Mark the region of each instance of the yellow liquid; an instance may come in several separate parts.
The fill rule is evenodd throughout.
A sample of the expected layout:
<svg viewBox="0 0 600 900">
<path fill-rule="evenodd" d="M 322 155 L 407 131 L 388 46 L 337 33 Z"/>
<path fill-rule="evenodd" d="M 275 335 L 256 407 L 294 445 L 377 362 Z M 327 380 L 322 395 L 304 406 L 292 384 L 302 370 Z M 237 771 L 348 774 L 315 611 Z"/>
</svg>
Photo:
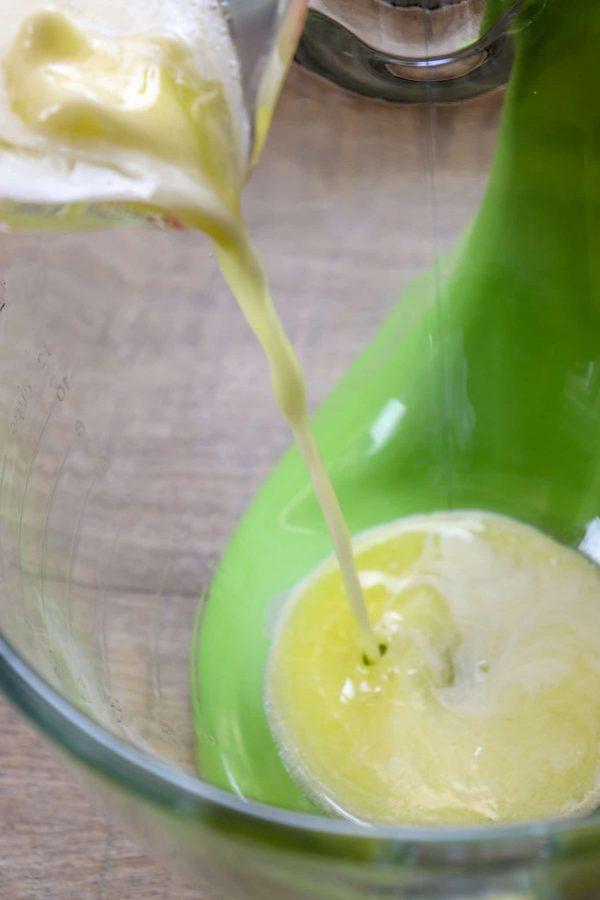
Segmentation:
<svg viewBox="0 0 600 900">
<path fill-rule="evenodd" d="M 352 540 L 327 471 L 323 463 L 310 426 L 306 398 L 304 379 L 296 356 L 278 317 L 262 269 L 240 223 L 240 231 L 229 244 L 223 244 L 217 248 L 217 255 L 224 276 L 237 299 L 243 313 L 264 349 L 269 363 L 274 394 L 280 410 L 290 424 L 296 443 L 308 470 L 312 485 L 331 537 L 347 599 L 354 621 L 353 645 L 359 647 L 373 660 L 379 655 L 374 635 L 370 624 L 362 590 L 354 562 Z"/>
<path fill-rule="evenodd" d="M 291 426 L 329 530 L 364 652 L 375 659 L 377 650 L 353 560 L 352 541 L 327 472 L 323 464 L 309 424 L 305 385 L 300 366 L 273 304 L 264 273 L 247 236 L 239 210 L 239 197 L 244 180 L 243 153 L 231 101 L 237 92 L 223 83 L 203 79 L 198 72 L 197 56 L 185 42 L 162 35 L 115 37 L 86 34 L 64 15 L 55 11 L 42 11 L 26 19 L 4 61 L 6 85 L 13 112 L 35 132 L 43 134 L 56 154 L 66 146 L 97 165 L 113 166 L 120 160 L 143 169 L 140 159 L 152 158 L 154 178 L 160 179 L 153 201 L 177 196 L 177 174 L 187 173 L 203 192 L 194 206 L 178 201 L 175 210 L 187 222 L 209 233 L 214 238 L 220 267 L 247 320 L 266 353 L 276 402 Z M 267 127 L 268 114 L 259 115 L 259 129 Z"/>
<path fill-rule="evenodd" d="M 330 559 L 293 591 L 277 627 L 267 673 L 267 710 L 283 757 L 292 775 L 323 808 L 366 822 L 440 824 L 489 823 L 566 815 L 593 809 L 600 799 L 600 570 L 580 554 L 511 519 L 479 512 L 456 512 L 409 518 L 375 529 L 355 540 L 355 557 L 377 639 L 388 649 L 375 665 L 366 665 L 352 639 L 353 627 L 337 567 Z"/>
</svg>

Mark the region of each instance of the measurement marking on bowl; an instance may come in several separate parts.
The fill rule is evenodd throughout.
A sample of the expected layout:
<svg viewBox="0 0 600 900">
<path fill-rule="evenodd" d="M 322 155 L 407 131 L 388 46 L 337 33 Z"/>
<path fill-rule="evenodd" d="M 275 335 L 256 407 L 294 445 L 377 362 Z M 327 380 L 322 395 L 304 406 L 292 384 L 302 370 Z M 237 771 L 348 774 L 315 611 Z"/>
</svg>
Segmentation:
<svg viewBox="0 0 600 900">
<path fill-rule="evenodd" d="M 159 729 L 162 736 L 167 740 L 176 746 L 179 746 L 180 742 L 175 729 L 170 725 L 161 719 L 159 722 Z"/>
<path fill-rule="evenodd" d="M 121 725 L 123 722 L 123 711 L 122 706 L 119 700 L 115 697 L 108 696 L 109 706 L 111 710 L 112 717 L 116 724 Z"/>
<path fill-rule="evenodd" d="M 65 401 L 71 389 L 67 376 L 64 376 L 59 384 L 56 389 L 56 396 L 59 402 L 62 403 Z"/>
<path fill-rule="evenodd" d="M 47 346 L 48 345 L 43 345 L 41 349 L 38 353 L 36 359 L 36 363 L 39 369 L 43 370 L 46 368 L 49 361 L 52 357 L 52 353 Z"/>
<path fill-rule="evenodd" d="M 19 392 L 16 404 L 9 426 L 9 430 L 15 438 L 18 434 L 22 424 L 26 421 L 26 417 L 30 399 L 32 392 L 32 386 L 29 382 L 24 385 L 20 385 L 16 388 Z"/>
</svg>

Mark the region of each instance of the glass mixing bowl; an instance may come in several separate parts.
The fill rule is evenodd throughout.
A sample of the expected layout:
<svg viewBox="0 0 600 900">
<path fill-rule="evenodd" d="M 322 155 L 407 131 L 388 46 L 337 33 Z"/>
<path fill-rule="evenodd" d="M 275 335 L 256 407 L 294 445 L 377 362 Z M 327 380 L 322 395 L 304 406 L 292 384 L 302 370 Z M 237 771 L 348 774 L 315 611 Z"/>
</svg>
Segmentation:
<svg viewBox="0 0 600 900">
<path fill-rule="evenodd" d="M 208 241 L 198 234 L 126 227 L 118 230 L 0 236 L 0 334 L 2 366 L 0 385 L 0 682 L 16 705 L 64 751 L 64 759 L 104 807 L 210 898 L 439 898 L 530 898 L 588 900 L 600 896 L 600 817 L 472 829 L 362 828 L 348 822 L 261 805 L 201 781 L 197 773 L 189 689 L 189 650 L 199 595 L 205 595 L 234 525 L 290 441 L 288 431 L 275 411 L 261 354 L 220 278 Z M 480 428 L 500 448 L 500 439 L 476 405 L 467 365 L 471 334 L 446 313 L 443 287 L 455 248 L 482 202 L 494 153 L 505 93 L 487 79 L 464 101 L 447 105 L 383 103 L 345 90 L 296 66 L 289 76 L 265 153 L 244 196 L 247 219 L 271 279 L 275 297 L 307 373 L 312 407 L 318 406 L 363 348 L 369 344 L 417 274 L 433 267 L 439 315 L 430 336 L 432 353 L 414 361 L 415 374 L 435 373 L 439 411 L 426 465 L 447 488 L 449 506 L 463 501 L 517 515 L 574 544 L 596 547 L 594 515 L 598 477 L 580 437 L 594 434 L 600 388 L 595 355 L 575 354 L 565 361 L 559 415 L 548 400 L 553 432 L 572 449 L 571 462 L 551 483 L 553 447 L 535 475 L 519 468 L 519 454 L 498 451 L 483 480 L 469 480 L 469 436 Z M 531 422 L 545 436 L 538 357 L 516 357 L 503 377 L 501 334 L 487 327 L 492 374 L 507 387 L 494 393 L 495 409 L 511 437 Z M 582 298 L 571 319 L 553 325 L 573 347 L 576 321 L 596 340 L 595 322 Z M 549 287 L 558 250 L 548 247 L 548 269 L 522 272 L 528 290 Z M 397 324 L 380 364 L 400 352 L 411 325 L 410 314 Z M 375 419 L 364 454 L 385 450 L 385 415 Z M 518 333 L 512 306 L 506 306 L 506 334 Z M 314 30 L 299 53 L 314 58 Z M 424 493 L 414 493 L 414 510 L 428 508 Z M 437 4 L 426 2 L 420 12 L 434 15 Z M 547 394 L 558 391 L 548 368 Z M 494 309 L 493 284 L 483 306 Z M 410 4 L 388 2 L 385 8 L 402 10 Z M 506 261 L 515 247 L 497 251 Z"/>
</svg>

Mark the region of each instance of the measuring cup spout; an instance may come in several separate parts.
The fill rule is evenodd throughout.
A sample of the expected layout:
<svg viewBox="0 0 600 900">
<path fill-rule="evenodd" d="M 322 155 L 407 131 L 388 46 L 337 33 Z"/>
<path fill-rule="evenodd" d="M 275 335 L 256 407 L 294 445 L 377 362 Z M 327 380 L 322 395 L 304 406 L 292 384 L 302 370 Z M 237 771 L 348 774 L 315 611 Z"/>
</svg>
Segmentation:
<svg viewBox="0 0 600 900">
<path fill-rule="evenodd" d="M 229 0 L 225 3 L 228 22 L 238 56 L 247 111 L 254 125 L 252 162 L 256 161 L 263 147 L 276 102 L 288 67 L 297 46 L 304 24 L 309 0 Z"/>
</svg>

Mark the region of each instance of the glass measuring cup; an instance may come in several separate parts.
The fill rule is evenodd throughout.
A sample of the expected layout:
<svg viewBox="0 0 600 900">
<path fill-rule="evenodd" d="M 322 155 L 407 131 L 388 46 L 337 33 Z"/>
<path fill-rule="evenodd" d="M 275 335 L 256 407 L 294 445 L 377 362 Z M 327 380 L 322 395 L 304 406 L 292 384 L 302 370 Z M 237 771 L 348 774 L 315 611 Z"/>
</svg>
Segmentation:
<svg viewBox="0 0 600 900">
<path fill-rule="evenodd" d="M 207 585 L 236 521 L 288 443 L 272 407 L 260 356 L 224 289 L 205 243 L 195 235 L 133 230 L 89 235 L 3 236 L 0 253 L 5 274 L 0 316 L 3 364 L 0 404 L 2 431 L 2 681 L 15 701 L 61 744 L 102 800 L 211 897 L 488 897 L 497 895 L 593 898 L 597 883 L 598 819 L 482 830 L 358 829 L 349 824 L 244 801 L 197 778 L 188 697 L 188 650 L 199 586 Z M 314 403 L 324 398 L 397 305 L 407 283 L 452 247 L 481 204 L 493 158 L 503 97 L 493 93 L 451 108 L 387 106 L 344 93 L 296 68 L 289 82 L 263 164 L 248 189 L 247 214 L 272 276 L 278 301 L 306 364 Z M 540 387 L 540 358 L 517 353 L 511 371 L 496 379 L 495 408 L 518 436 L 533 420 L 551 452 L 529 473 L 488 423 L 474 433 L 498 452 L 483 482 L 468 465 L 469 436 L 485 412 L 471 391 L 485 386 L 485 366 L 473 383 L 456 348 L 483 340 L 471 321 L 465 331 L 441 300 L 442 342 L 414 364 L 415 377 L 429 371 L 436 405 L 425 408 L 434 433 L 427 468 L 449 492 L 458 474 L 473 503 L 500 505 L 576 545 L 595 515 L 593 450 L 598 390 L 594 353 L 575 355 L 563 371 L 562 390 Z M 381 461 L 402 422 L 399 405 L 383 403 L 347 450 L 346 459 Z M 512 305 L 477 359 L 504 371 L 517 311 Z M 405 346 L 416 305 L 408 303 L 371 366 L 373 374 Z M 525 269 L 525 288 L 541 301 L 550 287 L 559 247 L 554 247 L 541 270 Z M 595 319 L 580 267 L 577 293 L 568 300 L 593 345 Z M 566 442 L 576 455 L 559 477 L 550 477 L 556 442 Z M 515 411 L 515 372 L 531 377 L 516 380 L 533 395 Z M 441 372 L 435 348 L 450 365 L 446 394 L 436 387 Z M 422 510 L 427 482 L 416 479 L 411 501 Z M 546 331 L 535 346 L 548 345 L 547 372 L 557 345 Z M 565 122 L 577 130 L 577 116 L 562 99 Z M 546 325 L 555 333 L 573 325 L 569 318 Z M 347 467 L 333 469 L 342 492 Z M 292 517 L 299 543 L 315 539 L 301 532 Z M 543 410 L 556 413 L 545 433 Z M 433 269 L 443 279 L 449 256 Z M 498 311 L 498 304 L 486 303 L 481 314 Z M 200 736 L 209 748 L 215 735 Z"/>
<path fill-rule="evenodd" d="M 178 227 L 182 218 L 189 224 L 198 187 L 218 176 L 200 159 L 204 138 L 195 157 L 193 150 L 204 128 L 211 128 L 215 142 L 215 124 L 207 119 L 216 102 L 222 104 L 223 145 L 217 155 L 223 169 L 225 154 L 231 156 L 230 189 L 236 194 L 261 151 L 275 103 L 304 19 L 305 0 L 218 3 L 182 0 L 171 7 L 162 3 L 125 9 L 116 4 L 78 4 L 72 0 L 63 0 L 47 7 L 35 0 L 29 0 L 3 19 L 2 53 L 6 55 L 0 101 L 3 112 L 3 144 L 0 162 L 0 220 L 14 230 L 36 231 L 45 228 L 72 230 L 149 224 Z M 75 58 L 56 35 L 69 27 L 69 16 L 75 17 L 74 26 L 84 54 Z M 96 64 L 107 69 L 91 91 L 85 91 L 84 82 Z M 126 60 L 122 52 L 126 39 L 135 45 L 138 58 Z M 28 105 L 27 96 L 38 97 L 36 111 Z M 62 103 L 56 99 L 70 78 Z M 185 161 L 182 144 L 193 146 Z M 172 47 L 187 47 L 180 59 Z M 186 108 L 186 96 L 193 97 L 194 108 Z M 220 191 L 216 184 L 208 184 L 208 192 Z M 174 138 L 177 122 L 182 132 Z"/>
</svg>

